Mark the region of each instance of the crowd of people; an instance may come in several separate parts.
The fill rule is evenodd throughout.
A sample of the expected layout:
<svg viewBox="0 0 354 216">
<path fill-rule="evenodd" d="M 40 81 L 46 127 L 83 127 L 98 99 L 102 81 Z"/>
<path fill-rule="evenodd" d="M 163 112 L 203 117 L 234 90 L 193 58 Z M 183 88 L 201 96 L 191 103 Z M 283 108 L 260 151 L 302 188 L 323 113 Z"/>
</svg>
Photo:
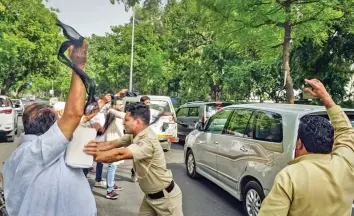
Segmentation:
<svg viewBox="0 0 354 216">
<path fill-rule="evenodd" d="M 4 187 L 7 211 L 10 216 L 15 215 L 25 216 L 32 215 L 42 216 L 57 215 L 67 216 L 86 215 L 97 215 L 96 203 L 87 179 L 88 169 L 72 168 L 65 163 L 65 153 L 75 131 L 79 127 L 93 127 L 97 132 L 96 140 L 86 146 L 85 151 L 95 157 L 96 165 L 96 179 L 95 186 L 107 188 L 106 198 L 111 199 L 116 199 L 120 196 L 115 192 L 124 189 L 115 184 L 114 178 L 117 163 L 125 159 L 133 159 L 133 179 L 138 181 L 142 190 L 146 195 L 142 202 L 139 215 L 183 215 L 182 208 L 182 193 L 178 186 L 173 180 L 171 171 L 166 168 L 166 163 L 163 151 L 156 136 L 149 127 L 150 120 L 159 116 L 168 114 L 157 111 L 150 113 L 149 104 L 151 100 L 147 97 L 143 97 L 141 102 L 128 104 L 124 113 L 122 99 L 127 90 L 123 89 L 115 95 L 106 95 L 98 100 L 98 108 L 86 115 L 84 111 L 85 107 L 86 89 L 79 76 L 73 71 L 70 89 L 66 102 L 59 104 L 53 108 L 47 105 L 33 104 L 26 108 L 23 115 L 24 135 L 21 143 L 6 162 L 4 168 Z M 70 50 L 69 55 L 72 61 L 83 70 L 86 64 L 87 44 Z M 103 181 L 102 176 L 103 163 L 108 163 L 107 178 L 107 183 Z M 114 155 L 107 157 L 102 153 L 114 153 Z"/>
<path fill-rule="evenodd" d="M 182 193 L 178 185 L 174 182 L 172 172 L 167 169 L 164 153 L 157 137 L 149 126 L 158 116 L 171 114 L 149 109 L 150 99 L 146 96 L 139 102 L 127 104 L 124 111 L 122 98 L 128 90 L 123 89 L 115 95 L 106 95 L 98 100 L 98 109 L 88 115 L 84 115 L 84 108 L 86 94 L 85 87 L 78 75 L 73 72 L 69 93 L 65 104 L 53 108 L 47 105 L 33 104 L 26 108 L 23 115 L 24 134 L 22 142 L 5 163 L 4 174 L 6 208 L 10 216 L 26 216 L 30 215 L 43 216 L 90 216 L 97 215 L 96 203 L 86 176 L 90 169 L 73 168 L 65 164 L 65 153 L 77 127 L 91 127 L 97 131 L 97 139 L 85 145 L 83 151 L 92 156 L 96 162 L 95 170 L 96 174 L 95 186 L 107 188 L 106 199 L 116 199 L 120 196 L 115 192 L 123 190 L 114 180 L 117 164 L 124 160 L 133 159 L 132 180 L 137 181 L 145 195 L 140 207 L 139 216 L 163 215 L 182 216 Z M 312 95 L 321 99 L 327 109 L 332 124 L 317 116 L 308 116 L 301 119 L 296 147 L 295 159 L 277 175 L 272 189 L 264 201 L 259 215 L 350 215 L 354 192 L 354 130 L 341 108 L 334 103 L 322 84 L 317 80 L 305 80 L 313 88 L 306 90 Z M 72 49 L 69 54 L 73 62 L 84 70 L 86 62 L 87 44 Z M 108 163 L 107 182 L 102 179 L 103 163 Z"/>
</svg>

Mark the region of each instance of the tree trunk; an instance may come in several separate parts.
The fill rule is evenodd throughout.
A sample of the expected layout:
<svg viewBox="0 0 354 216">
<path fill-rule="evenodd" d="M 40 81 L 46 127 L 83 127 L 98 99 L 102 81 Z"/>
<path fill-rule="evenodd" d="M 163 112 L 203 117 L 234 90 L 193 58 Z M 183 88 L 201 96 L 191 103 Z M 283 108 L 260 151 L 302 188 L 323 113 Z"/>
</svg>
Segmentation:
<svg viewBox="0 0 354 216">
<path fill-rule="evenodd" d="M 291 10 L 290 8 L 291 4 L 291 0 L 288 0 L 285 4 L 285 10 L 287 13 L 288 17 L 284 24 L 284 33 L 283 54 L 283 71 L 285 82 L 285 86 L 287 102 L 290 104 L 294 104 L 294 96 L 293 83 L 290 70 L 290 57 L 291 41 L 291 37 L 292 29 L 290 17 Z"/>
<path fill-rule="evenodd" d="M 10 75 L 10 78 L 4 80 L 5 85 L 3 87 L 1 91 L 1 94 L 6 95 L 7 95 L 9 90 L 13 83 L 13 77 L 14 76 Z"/>
</svg>

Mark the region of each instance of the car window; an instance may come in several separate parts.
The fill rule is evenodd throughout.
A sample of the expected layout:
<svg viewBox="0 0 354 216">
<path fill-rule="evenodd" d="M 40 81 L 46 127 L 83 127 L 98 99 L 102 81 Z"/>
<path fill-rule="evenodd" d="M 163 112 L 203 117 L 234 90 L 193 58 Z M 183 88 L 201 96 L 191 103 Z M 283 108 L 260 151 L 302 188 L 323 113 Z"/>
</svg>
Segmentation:
<svg viewBox="0 0 354 216">
<path fill-rule="evenodd" d="M 21 105 L 21 101 L 19 100 L 11 100 L 11 103 L 15 105 Z"/>
<path fill-rule="evenodd" d="M 190 108 L 189 109 L 188 116 L 191 117 L 198 117 L 199 115 L 199 107 L 192 107 Z"/>
<path fill-rule="evenodd" d="M 257 140 L 267 141 L 272 142 L 282 142 L 283 138 L 282 118 L 281 115 L 275 113 L 267 112 L 257 112 L 254 124 L 255 124 L 254 129 L 254 134 L 253 138 Z"/>
<path fill-rule="evenodd" d="M 11 106 L 9 105 L 10 101 L 5 98 L 1 97 L 0 98 L 0 107 L 6 107 Z"/>
<path fill-rule="evenodd" d="M 345 113 L 347 116 L 353 127 L 354 127 L 354 113 L 352 112 L 345 112 Z M 329 116 L 326 114 L 324 115 L 317 115 L 323 117 L 329 120 Z"/>
<path fill-rule="evenodd" d="M 217 111 L 226 106 L 231 105 L 230 103 L 216 103 L 214 104 L 210 104 L 206 105 L 206 118 L 209 118 L 210 117 L 217 112 Z"/>
<path fill-rule="evenodd" d="M 180 108 L 177 112 L 177 117 L 186 117 L 188 114 L 188 108 Z"/>
<path fill-rule="evenodd" d="M 171 112 L 172 109 L 171 108 L 168 101 L 162 100 L 150 100 L 151 103 L 150 108 L 153 109 L 158 110 L 160 112 Z"/>
<path fill-rule="evenodd" d="M 249 110 L 235 110 L 231 117 L 227 127 L 224 132 L 226 134 L 227 134 L 240 137 L 249 137 L 244 135 L 247 135 L 247 133 L 246 129 L 248 125 L 253 112 Z"/>
<path fill-rule="evenodd" d="M 208 124 L 206 128 L 206 132 L 208 132 L 218 134 L 222 134 L 222 133 L 224 130 L 225 125 L 229 117 L 232 112 L 232 110 L 224 110 L 217 113 L 213 116 L 211 118 L 208 122 Z"/>
</svg>

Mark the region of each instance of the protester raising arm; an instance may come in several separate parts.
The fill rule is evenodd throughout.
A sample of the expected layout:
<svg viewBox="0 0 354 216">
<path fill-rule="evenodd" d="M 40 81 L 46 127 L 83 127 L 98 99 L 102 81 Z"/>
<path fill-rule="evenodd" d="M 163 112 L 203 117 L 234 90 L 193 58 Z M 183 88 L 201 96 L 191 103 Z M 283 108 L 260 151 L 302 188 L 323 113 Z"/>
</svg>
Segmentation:
<svg viewBox="0 0 354 216">
<path fill-rule="evenodd" d="M 337 154 L 344 158 L 354 171 L 354 129 L 352 125 L 347 116 L 339 106 L 337 106 L 330 96 L 321 82 L 315 79 L 311 80 L 305 80 L 305 82 L 311 86 L 312 90 L 307 88 L 306 91 L 314 97 L 320 98 L 327 110 L 329 117 L 334 128 L 334 133 L 333 154 Z"/>
<path fill-rule="evenodd" d="M 97 109 L 93 112 L 86 116 L 86 115 L 83 116 L 81 122 L 84 123 L 88 122 L 89 121 L 96 116 L 98 112 L 100 112 L 105 105 L 111 101 L 111 97 L 108 93 L 107 95 L 103 96 L 103 98 L 98 100 L 98 109 Z"/>
<path fill-rule="evenodd" d="M 67 139 L 71 139 L 72 135 L 79 124 L 84 113 L 84 106 L 85 102 L 86 92 L 85 86 L 79 76 L 73 71 L 72 74 L 71 84 L 66 103 L 63 116 L 58 121 L 58 126 L 64 135 Z M 69 55 L 73 63 L 80 67 L 84 71 L 86 63 L 87 50 L 88 46 L 84 40 L 83 46 L 79 47 L 69 48 Z"/>
</svg>

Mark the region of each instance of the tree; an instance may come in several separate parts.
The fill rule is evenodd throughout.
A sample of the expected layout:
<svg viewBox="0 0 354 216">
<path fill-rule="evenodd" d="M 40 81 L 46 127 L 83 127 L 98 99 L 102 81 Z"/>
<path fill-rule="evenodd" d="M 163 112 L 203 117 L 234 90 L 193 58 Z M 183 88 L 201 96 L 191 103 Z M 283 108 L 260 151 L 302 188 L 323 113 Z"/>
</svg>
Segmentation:
<svg viewBox="0 0 354 216">
<path fill-rule="evenodd" d="M 343 21 L 336 24 L 329 32 L 329 38 L 320 46 L 311 39 L 307 39 L 298 47 L 294 49 L 291 55 L 291 60 L 295 78 L 294 81 L 298 86 L 302 85 L 304 78 L 311 77 L 315 77 L 321 80 L 329 90 L 330 93 L 337 103 L 342 103 L 343 101 L 352 97 L 353 91 L 349 89 L 346 89 L 345 84 L 349 82 L 353 75 L 354 53 L 354 34 L 350 32 L 347 28 L 351 21 L 345 18 Z"/>
<path fill-rule="evenodd" d="M 46 76 L 50 76 L 58 72 L 59 64 L 56 57 L 57 50 L 61 41 L 61 37 L 59 33 L 59 29 L 56 25 L 56 15 L 44 6 L 41 0 L 30 0 L 26 1 L 12 0 L 4 0 L 0 2 L 0 81 L 2 85 L 2 94 L 6 94 L 11 87 L 17 82 L 22 80 L 31 74 L 39 73 Z"/>
<path fill-rule="evenodd" d="M 214 23 L 214 27 L 221 36 L 221 38 L 229 43 L 234 40 L 238 47 L 244 47 L 244 49 L 252 48 L 257 51 L 257 55 L 261 58 L 273 57 L 273 61 L 278 57 L 276 50 L 282 47 L 282 68 L 284 76 L 284 81 L 287 99 L 288 103 L 294 103 L 294 98 L 293 83 L 290 68 L 290 56 L 292 44 L 299 45 L 304 38 L 313 38 L 313 41 L 320 45 L 326 40 L 328 31 L 334 23 L 338 22 L 346 13 L 350 13 L 353 5 L 353 1 L 313 0 L 242 0 L 237 1 L 229 0 L 199 0 L 199 2 L 213 12 L 215 19 L 219 21 Z"/>
</svg>

